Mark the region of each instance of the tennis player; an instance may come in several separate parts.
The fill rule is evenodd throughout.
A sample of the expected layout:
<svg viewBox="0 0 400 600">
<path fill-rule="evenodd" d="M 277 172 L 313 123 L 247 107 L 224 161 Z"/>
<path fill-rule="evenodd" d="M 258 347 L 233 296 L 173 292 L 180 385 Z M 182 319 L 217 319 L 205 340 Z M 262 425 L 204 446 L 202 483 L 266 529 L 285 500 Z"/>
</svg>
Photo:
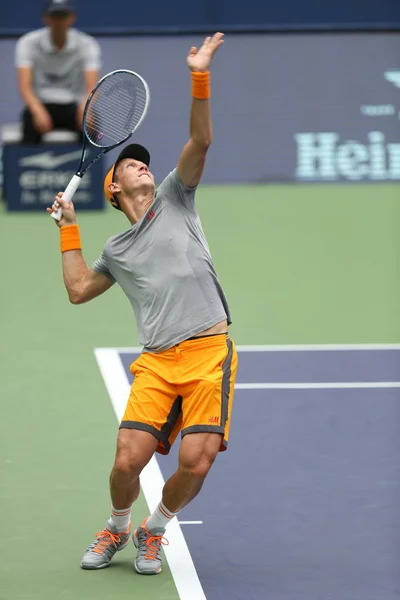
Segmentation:
<svg viewBox="0 0 400 600">
<path fill-rule="evenodd" d="M 115 461 L 110 477 L 111 513 L 105 527 L 88 547 L 81 562 L 82 569 L 100 569 L 108 566 L 115 553 L 128 545 L 131 529 L 131 509 L 140 492 L 139 475 L 156 451 L 167 455 L 180 430 L 182 436 L 177 470 L 165 484 L 158 508 L 133 531 L 133 541 L 138 550 L 134 565 L 137 573 L 154 574 L 161 572 L 161 545 L 167 543 L 164 536 L 167 525 L 199 492 L 218 452 L 227 448 L 237 363 L 235 346 L 227 331 L 231 320 L 227 301 L 217 277 L 195 205 L 195 193 L 201 178 L 212 135 L 210 111 L 210 62 L 225 38 L 221 32 L 207 38 L 199 50 L 192 46 L 187 58 L 192 80 L 192 103 L 190 121 L 190 138 L 184 147 L 176 167 L 155 190 L 154 178 L 149 169 L 151 155 L 142 145 L 132 144 L 123 149 L 105 179 L 105 194 L 113 206 L 124 213 L 131 224 L 130 228 L 108 240 L 100 257 L 89 270 L 82 256 L 80 235 L 72 202 L 62 201 L 62 192 L 56 197 L 63 210 L 63 218 L 59 221 L 64 282 L 71 302 L 77 304 L 86 302 L 103 293 L 117 281 L 133 306 L 143 352 L 130 368 L 134 378 L 125 413 L 120 424 Z M 58 208 L 54 203 L 49 213 Z"/>
</svg>

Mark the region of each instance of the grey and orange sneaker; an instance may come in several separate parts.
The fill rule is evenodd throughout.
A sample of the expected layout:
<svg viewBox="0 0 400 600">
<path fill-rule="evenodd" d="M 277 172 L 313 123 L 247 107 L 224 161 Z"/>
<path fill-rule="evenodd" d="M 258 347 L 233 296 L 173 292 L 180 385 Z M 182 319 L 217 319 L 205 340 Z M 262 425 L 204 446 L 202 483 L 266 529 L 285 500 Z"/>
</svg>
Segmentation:
<svg viewBox="0 0 400 600">
<path fill-rule="evenodd" d="M 95 534 L 96 538 L 88 547 L 84 555 L 80 564 L 82 569 L 99 569 L 107 567 L 116 552 L 121 550 L 127 546 L 129 541 L 131 525 L 126 532 L 119 533 L 113 525 L 108 520 L 105 529 Z"/>
<path fill-rule="evenodd" d="M 152 575 L 160 573 L 162 569 L 161 549 L 161 545 L 168 545 L 168 540 L 162 536 L 165 532 L 165 529 L 161 528 L 147 529 L 146 524 L 147 519 L 145 519 L 140 527 L 135 530 L 132 536 L 134 544 L 138 550 L 134 565 L 136 571 L 141 574 Z"/>
</svg>

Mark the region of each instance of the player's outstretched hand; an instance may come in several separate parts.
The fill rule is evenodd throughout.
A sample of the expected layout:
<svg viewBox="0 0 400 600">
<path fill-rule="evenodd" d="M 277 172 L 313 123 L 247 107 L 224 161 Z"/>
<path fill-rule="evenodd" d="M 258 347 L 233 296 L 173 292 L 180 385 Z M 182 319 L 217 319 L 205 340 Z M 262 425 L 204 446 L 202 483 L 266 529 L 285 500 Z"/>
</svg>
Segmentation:
<svg viewBox="0 0 400 600">
<path fill-rule="evenodd" d="M 49 214 L 57 211 L 60 205 L 63 213 L 60 220 L 58 221 L 54 219 L 58 227 L 66 225 L 76 224 L 76 219 L 74 207 L 72 201 L 62 200 L 63 192 L 59 192 L 56 197 L 54 202 L 51 208 L 46 209 Z"/>
<path fill-rule="evenodd" d="M 199 50 L 193 46 L 190 50 L 187 59 L 188 68 L 192 71 L 205 71 L 209 70 L 211 61 L 218 48 L 224 43 L 224 33 L 218 32 L 211 37 L 206 38 Z"/>
</svg>

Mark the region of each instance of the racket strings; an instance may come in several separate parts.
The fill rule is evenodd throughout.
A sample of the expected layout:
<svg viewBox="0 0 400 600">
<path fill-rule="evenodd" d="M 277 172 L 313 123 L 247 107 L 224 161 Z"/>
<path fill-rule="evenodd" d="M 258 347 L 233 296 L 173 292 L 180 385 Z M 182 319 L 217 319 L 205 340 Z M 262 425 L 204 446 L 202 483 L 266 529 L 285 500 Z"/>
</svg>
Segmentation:
<svg viewBox="0 0 400 600">
<path fill-rule="evenodd" d="M 148 91 L 141 78 L 132 73 L 118 72 L 104 79 L 93 95 L 88 105 L 85 118 L 85 131 L 90 141 L 99 147 L 107 147 L 119 143 L 127 138 L 138 125 L 143 117 L 148 105 Z"/>
<path fill-rule="evenodd" d="M 107 136 L 116 141 L 121 140 L 134 130 L 142 115 L 145 104 L 144 102 L 136 102 L 134 109 L 132 111 L 132 103 L 126 103 L 124 107 L 120 100 L 118 106 L 118 113 L 115 115 L 109 111 L 106 115 L 106 111 L 116 110 L 114 105 L 111 109 L 104 103 L 91 110 L 86 121 L 89 128 L 89 136 L 92 141 L 99 142 L 104 146 Z"/>
<path fill-rule="evenodd" d="M 130 97 L 125 98 L 121 95 L 118 99 L 118 108 L 123 110 L 124 115 L 138 111 L 141 112 L 146 104 L 146 96 L 141 97 L 140 92 L 136 92 L 135 104 L 132 103 L 132 98 Z M 115 108 L 115 103 L 109 102 L 104 102 L 104 100 L 98 98 L 91 104 L 90 111 L 88 118 L 92 117 L 96 121 L 97 112 L 105 111 L 106 109 Z M 113 114 L 109 114 L 106 120 L 113 120 Z M 121 117 L 117 115 L 116 122 L 121 123 Z"/>
<path fill-rule="evenodd" d="M 105 120 L 102 112 L 109 109 L 103 104 L 97 111 L 95 107 L 91 107 L 86 118 L 86 121 L 89 126 L 95 130 L 99 131 L 108 125 L 108 129 L 115 127 L 114 128 L 132 131 L 144 110 L 146 103 L 145 99 L 137 99 L 134 109 L 132 111 L 132 102 L 130 101 L 124 104 L 120 98 L 119 105 L 119 109 L 123 108 L 124 114 L 129 116 L 131 118 L 127 118 L 125 123 L 121 124 L 121 117 L 112 113 L 108 114 Z"/>
</svg>

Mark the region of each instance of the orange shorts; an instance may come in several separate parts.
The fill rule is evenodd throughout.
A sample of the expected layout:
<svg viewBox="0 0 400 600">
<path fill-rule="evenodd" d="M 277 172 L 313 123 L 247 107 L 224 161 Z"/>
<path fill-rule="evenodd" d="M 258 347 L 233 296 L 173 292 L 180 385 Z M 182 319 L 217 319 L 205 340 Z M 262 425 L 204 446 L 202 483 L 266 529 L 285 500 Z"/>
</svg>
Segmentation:
<svg viewBox="0 0 400 600">
<path fill-rule="evenodd" d="M 234 343 L 228 334 L 219 334 L 186 340 L 166 351 L 158 353 L 143 353 L 129 368 L 134 377 L 128 402 L 120 427 L 143 430 L 153 434 L 159 441 L 157 452 L 167 455 L 180 430 L 182 438 L 186 434 L 200 432 L 213 432 L 222 434 L 220 452 L 227 448 L 237 366 L 237 354 Z"/>
</svg>

